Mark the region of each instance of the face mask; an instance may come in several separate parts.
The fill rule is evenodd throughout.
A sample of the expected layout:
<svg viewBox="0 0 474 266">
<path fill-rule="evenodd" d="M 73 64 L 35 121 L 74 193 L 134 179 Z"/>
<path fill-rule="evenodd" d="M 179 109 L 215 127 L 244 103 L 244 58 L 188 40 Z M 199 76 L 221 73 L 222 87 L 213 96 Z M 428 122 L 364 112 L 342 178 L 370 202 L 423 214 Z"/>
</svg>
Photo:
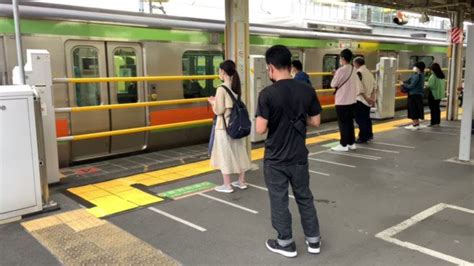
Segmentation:
<svg viewBox="0 0 474 266">
<path fill-rule="evenodd" d="M 416 72 L 418 72 L 418 68 L 417 67 L 413 67 L 413 71 Z"/>
</svg>

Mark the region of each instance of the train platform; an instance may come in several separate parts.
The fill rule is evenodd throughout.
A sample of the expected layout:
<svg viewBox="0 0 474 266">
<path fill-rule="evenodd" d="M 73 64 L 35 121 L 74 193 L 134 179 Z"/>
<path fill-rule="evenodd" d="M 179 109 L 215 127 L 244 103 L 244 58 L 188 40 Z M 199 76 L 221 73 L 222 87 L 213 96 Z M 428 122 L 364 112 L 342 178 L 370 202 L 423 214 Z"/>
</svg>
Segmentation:
<svg viewBox="0 0 474 266">
<path fill-rule="evenodd" d="M 101 163 L 81 167 L 97 167 L 89 172 L 73 168 L 62 170 L 71 179 L 82 173 L 83 181 L 52 187 L 52 198 L 62 206 L 60 211 L 36 215 L 15 223 L 0 225 L 0 256 L 2 265 L 118 264 L 197 265 L 285 265 L 292 263 L 303 265 L 474 265 L 474 196 L 473 192 L 474 164 L 455 162 L 459 140 L 459 122 L 443 122 L 441 127 L 410 131 L 402 128 L 410 122 L 406 119 L 399 118 L 380 122 L 374 126 L 375 140 L 369 144 L 359 145 L 357 150 L 345 153 L 332 152 L 328 149 L 337 143 L 338 133 L 330 122 L 308 137 L 311 184 L 321 225 L 322 251 L 318 256 L 306 253 L 303 234 L 295 201 L 290 199 L 294 233 L 299 255 L 292 260 L 269 252 L 264 245 L 266 239 L 276 237 L 271 226 L 269 200 L 262 174 L 263 147 L 255 147 L 252 152 L 252 158 L 257 167 L 248 173 L 249 188 L 229 194 L 221 194 L 213 191 L 213 187 L 222 182 L 221 175 L 208 166 L 206 145 L 183 148 L 153 155 L 141 154 L 107 163 L 121 166 L 121 160 L 130 161 L 130 167 L 118 171 Z M 178 163 L 181 153 L 186 154 L 186 159 Z M 151 164 L 154 159 L 161 162 Z"/>
</svg>

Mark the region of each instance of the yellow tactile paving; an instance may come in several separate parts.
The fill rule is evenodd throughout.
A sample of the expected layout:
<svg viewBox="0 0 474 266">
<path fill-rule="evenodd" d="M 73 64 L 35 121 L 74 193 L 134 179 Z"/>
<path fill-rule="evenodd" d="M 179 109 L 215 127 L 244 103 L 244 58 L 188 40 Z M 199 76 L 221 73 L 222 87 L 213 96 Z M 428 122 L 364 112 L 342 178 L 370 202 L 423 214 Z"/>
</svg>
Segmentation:
<svg viewBox="0 0 474 266">
<path fill-rule="evenodd" d="M 47 217 L 46 217 L 30 221 L 22 223 L 23 227 L 29 231 L 30 232 L 36 231 L 56 225 L 61 224 L 62 222 L 58 217 L 54 216 L 49 216 Z"/>
<path fill-rule="evenodd" d="M 65 223 L 67 225 L 72 228 L 75 232 L 79 232 L 88 229 L 96 227 L 102 225 L 106 223 L 105 220 L 98 219 L 94 217 L 89 214 L 89 217 L 84 218 L 76 220 L 69 221 Z"/>
<path fill-rule="evenodd" d="M 76 220 L 80 220 L 82 219 L 91 217 L 91 215 L 86 211 L 82 209 L 78 209 L 78 210 L 71 211 L 62 213 L 55 215 L 61 222 L 65 223 Z"/>
<path fill-rule="evenodd" d="M 98 217 L 102 217 L 153 203 L 162 201 L 162 199 L 130 186 L 134 184 L 139 184 L 147 186 L 153 186 L 190 177 L 196 175 L 210 172 L 214 170 L 210 165 L 210 160 L 203 161 L 177 166 L 118 179 L 80 187 L 67 189 L 72 193 L 94 204 L 96 207 L 88 209 L 88 212 Z M 373 126 L 374 133 L 387 131 L 412 122 L 408 119 L 401 119 L 393 121 L 377 124 Z M 319 136 L 308 138 L 306 144 L 314 144 L 332 140 L 335 141 L 339 139 L 339 133 L 335 132 Z M 264 148 L 259 148 L 251 151 L 251 156 L 252 160 L 259 160 L 264 158 Z"/>
</svg>

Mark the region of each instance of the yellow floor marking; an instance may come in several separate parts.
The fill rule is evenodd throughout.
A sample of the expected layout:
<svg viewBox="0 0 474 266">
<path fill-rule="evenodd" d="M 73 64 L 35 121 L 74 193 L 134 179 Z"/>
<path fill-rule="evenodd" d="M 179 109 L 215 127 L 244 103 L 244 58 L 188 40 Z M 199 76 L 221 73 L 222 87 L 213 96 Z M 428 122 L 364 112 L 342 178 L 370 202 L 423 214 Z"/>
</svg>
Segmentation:
<svg viewBox="0 0 474 266">
<path fill-rule="evenodd" d="M 102 217 L 153 203 L 162 201 L 163 199 L 149 194 L 138 189 L 131 187 L 131 185 L 138 184 L 149 186 L 153 186 L 164 183 L 182 179 L 197 175 L 214 171 L 210 164 L 210 159 L 192 163 L 149 172 L 90 185 L 68 189 L 72 193 L 97 206 L 87 210 L 97 217 Z M 374 133 L 382 132 L 395 129 L 402 125 L 408 124 L 412 121 L 409 119 L 402 119 L 378 124 L 373 126 Z M 339 132 L 326 134 L 309 138 L 305 141 L 309 145 L 329 141 L 335 141 L 339 140 Z M 263 159 L 264 155 L 264 148 L 258 148 L 251 151 L 251 157 L 253 161 Z M 441 115 L 445 117 L 445 112 Z"/>
<path fill-rule="evenodd" d="M 93 200 L 94 199 L 103 197 L 107 196 L 112 195 L 111 193 L 102 189 L 98 189 L 90 192 L 78 194 L 80 197 L 85 199 L 89 201 Z"/>
<path fill-rule="evenodd" d="M 22 223 L 22 225 L 27 231 L 53 255 L 57 258 L 60 264 L 69 265 L 172 265 L 180 265 L 179 263 L 155 248 L 105 220 L 97 218 L 84 209 L 79 209 Z"/>
<path fill-rule="evenodd" d="M 80 194 L 93 191 L 99 189 L 96 186 L 92 185 L 84 185 L 86 186 L 77 187 L 68 189 L 71 193 L 78 194 Z"/>
<path fill-rule="evenodd" d="M 49 216 L 43 218 L 30 221 L 22 223 L 22 224 L 25 228 L 26 229 L 31 232 L 34 231 L 39 230 L 56 225 L 60 224 L 63 222 L 56 216 Z"/>
</svg>

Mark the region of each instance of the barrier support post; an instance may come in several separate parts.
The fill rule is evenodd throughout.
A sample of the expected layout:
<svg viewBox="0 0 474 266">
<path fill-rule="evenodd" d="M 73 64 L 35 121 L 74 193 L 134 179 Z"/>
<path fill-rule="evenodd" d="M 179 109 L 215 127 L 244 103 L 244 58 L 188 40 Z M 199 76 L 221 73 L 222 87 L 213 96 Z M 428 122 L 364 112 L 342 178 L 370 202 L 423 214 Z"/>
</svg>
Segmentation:
<svg viewBox="0 0 474 266">
<path fill-rule="evenodd" d="M 56 138 L 56 124 L 55 111 L 53 99 L 52 74 L 51 67 L 51 62 L 49 52 L 45 50 L 39 50 L 27 49 L 27 61 L 25 68 L 26 83 L 36 89 L 39 95 L 41 103 L 41 113 L 43 124 L 46 171 L 48 184 L 59 182 L 60 178 L 58 152 L 58 148 Z"/>
</svg>

